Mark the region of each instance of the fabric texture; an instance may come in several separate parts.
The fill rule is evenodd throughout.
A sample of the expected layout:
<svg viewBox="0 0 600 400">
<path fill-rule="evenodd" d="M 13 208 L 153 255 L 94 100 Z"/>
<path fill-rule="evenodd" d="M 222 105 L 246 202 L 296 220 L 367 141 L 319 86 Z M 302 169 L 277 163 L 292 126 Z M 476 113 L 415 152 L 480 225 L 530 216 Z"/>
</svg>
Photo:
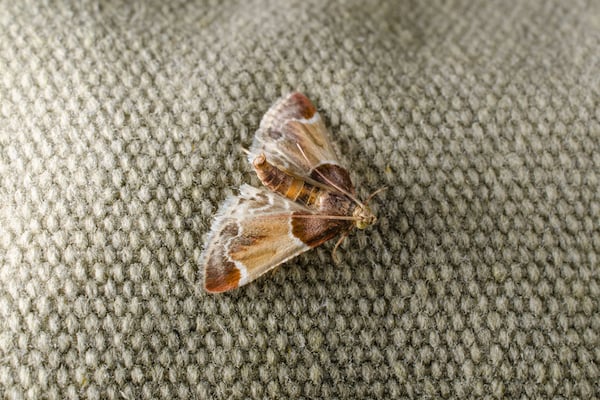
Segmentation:
<svg viewBox="0 0 600 400">
<path fill-rule="evenodd" d="M 8 399 L 401 398 L 599 398 L 600 390 L 600 4 L 596 1 L 288 1 L 253 0 L 216 2 L 38 1 L 1 2 L 0 20 L 0 397 Z M 384 185 L 389 188 L 370 203 L 380 219 L 370 230 L 354 232 L 338 251 L 339 263 L 331 261 L 332 242 L 303 255 L 245 287 L 220 296 L 203 293 L 199 256 L 218 205 L 242 183 L 259 184 L 241 148 L 249 146 L 262 116 L 275 100 L 294 89 L 304 92 L 321 111 L 362 198 Z"/>
</svg>

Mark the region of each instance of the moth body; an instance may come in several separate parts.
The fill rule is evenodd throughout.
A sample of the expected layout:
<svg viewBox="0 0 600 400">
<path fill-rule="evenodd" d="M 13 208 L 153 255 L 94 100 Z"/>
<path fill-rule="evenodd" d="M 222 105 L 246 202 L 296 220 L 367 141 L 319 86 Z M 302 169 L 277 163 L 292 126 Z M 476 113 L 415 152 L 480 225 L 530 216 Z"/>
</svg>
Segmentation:
<svg viewBox="0 0 600 400">
<path fill-rule="evenodd" d="M 349 216 L 353 215 L 357 206 L 352 199 L 344 195 L 317 185 L 312 184 L 301 178 L 296 177 L 288 173 L 269 163 L 264 154 L 260 154 L 253 162 L 253 165 L 257 174 L 263 185 L 289 199 L 302 205 L 319 211 L 325 215 L 332 215 Z"/>
<path fill-rule="evenodd" d="M 307 182 L 302 179 L 291 175 L 271 164 L 267 160 L 264 154 L 261 154 L 253 160 L 253 165 L 257 174 L 263 185 L 289 199 L 293 201 L 311 208 L 317 208 L 324 191 L 320 188 Z"/>
<path fill-rule="evenodd" d="M 367 205 L 355 199 L 355 190 L 347 170 L 341 166 L 331 144 L 328 132 L 314 105 L 301 93 L 293 93 L 278 101 L 264 116 L 249 152 L 249 159 L 264 187 L 258 188 L 242 184 L 239 195 L 228 197 L 218 212 L 202 256 L 205 289 L 209 292 L 222 292 L 236 288 L 249 282 L 280 264 L 339 235 L 345 236 L 354 228 L 363 229 L 376 222 L 376 218 Z"/>
<path fill-rule="evenodd" d="M 298 211 L 292 213 L 291 217 L 292 234 L 311 247 L 316 247 L 341 232 L 349 230 L 352 226 L 352 221 L 327 218 L 327 216 L 352 216 L 356 207 L 355 203 L 346 196 L 312 184 L 300 178 L 296 177 L 269 163 L 263 153 L 253 160 L 253 165 L 257 174 L 263 185 L 275 192 L 295 202 L 312 210 L 319 211 L 317 215 L 305 215 L 306 213 Z M 323 218 L 313 218 L 321 214 Z"/>
</svg>

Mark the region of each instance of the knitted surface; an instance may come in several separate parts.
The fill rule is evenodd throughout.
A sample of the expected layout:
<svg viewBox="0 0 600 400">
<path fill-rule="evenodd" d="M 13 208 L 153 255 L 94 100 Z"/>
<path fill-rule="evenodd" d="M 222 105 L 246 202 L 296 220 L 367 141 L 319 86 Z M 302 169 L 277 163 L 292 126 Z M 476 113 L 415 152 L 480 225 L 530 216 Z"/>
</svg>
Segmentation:
<svg viewBox="0 0 600 400">
<path fill-rule="evenodd" d="M 581 1 L 450 2 L 290 1 L 259 0 L 214 2 L 5 2 L 0 9 L 0 397 L 9 399 L 382 398 L 596 398 L 600 391 L 600 3 Z M 304 91 L 323 115 L 362 198 L 384 185 L 390 188 L 370 202 L 380 219 L 370 230 L 354 232 L 338 251 L 339 263 L 331 261 L 331 243 L 301 256 L 243 288 L 220 296 L 203 294 L 199 256 L 218 205 L 243 182 L 259 185 L 240 147 L 248 147 L 262 115 L 277 98 L 293 90 Z"/>
</svg>

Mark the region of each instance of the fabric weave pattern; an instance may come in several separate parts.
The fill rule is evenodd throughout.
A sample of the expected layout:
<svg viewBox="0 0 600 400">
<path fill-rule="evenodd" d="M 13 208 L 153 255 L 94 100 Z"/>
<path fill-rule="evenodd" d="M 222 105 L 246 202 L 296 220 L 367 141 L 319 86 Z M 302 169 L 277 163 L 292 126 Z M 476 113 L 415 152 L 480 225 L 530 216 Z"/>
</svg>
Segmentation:
<svg viewBox="0 0 600 400">
<path fill-rule="evenodd" d="M 260 0 L 212 2 L 36 1 L 2 2 L 0 17 L 0 397 L 9 399 L 294 398 L 598 398 L 600 387 L 600 5 L 590 1 L 539 1 L 517 2 L 279 1 Z M 354 233 L 338 251 L 339 265 L 330 258 L 331 244 L 303 255 L 254 283 L 227 295 L 204 295 L 198 258 L 218 205 L 243 182 L 259 185 L 239 146 L 249 146 L 262 115 L 277 98 L 293 90 L 305 92 L 322 114 L 361 197 L 384 185 L 390 188 L 372 202 L 380 220 L 372 229 Z"/>
</svg>

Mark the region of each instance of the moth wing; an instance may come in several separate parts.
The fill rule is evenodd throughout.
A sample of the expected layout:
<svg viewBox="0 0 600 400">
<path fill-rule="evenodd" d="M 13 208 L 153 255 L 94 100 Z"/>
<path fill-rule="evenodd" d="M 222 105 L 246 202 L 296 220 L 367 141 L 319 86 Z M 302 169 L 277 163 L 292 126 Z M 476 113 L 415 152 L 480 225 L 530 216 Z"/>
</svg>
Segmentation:
<svg viewBox="0 0 600 400">
<path fill-rule="evenodd" d="M 304 214 L 311 212 L 299 203 L 292 202 L 265 189 L 258 189 L 248 185 L 242 185 L 239 195 L 228 198 L 217 215 L 206 247 L 202 257 L 205 290 L 209 292 L 223 292 L 243 285 L 255 279 L 274 267 L 311 248 L 292 234 L 292 213 L 297 212 Z"/>
<path fill-rule="evenodd" d="M 250 163 L 263 152 L 269 161 L 275 165 L 297 176 L 304 177 L 309 177 L 313 168 L 323 164 L 329 164 L 340 165 L 331 142 L 330 135 L 322 119 L 314 106 L 306 96 L 301 93 L 294 92 L 276 102 L 263 117 L 248 156 Z M 300 152 L 299 146 L 303 149 Z"/>
</svg>

